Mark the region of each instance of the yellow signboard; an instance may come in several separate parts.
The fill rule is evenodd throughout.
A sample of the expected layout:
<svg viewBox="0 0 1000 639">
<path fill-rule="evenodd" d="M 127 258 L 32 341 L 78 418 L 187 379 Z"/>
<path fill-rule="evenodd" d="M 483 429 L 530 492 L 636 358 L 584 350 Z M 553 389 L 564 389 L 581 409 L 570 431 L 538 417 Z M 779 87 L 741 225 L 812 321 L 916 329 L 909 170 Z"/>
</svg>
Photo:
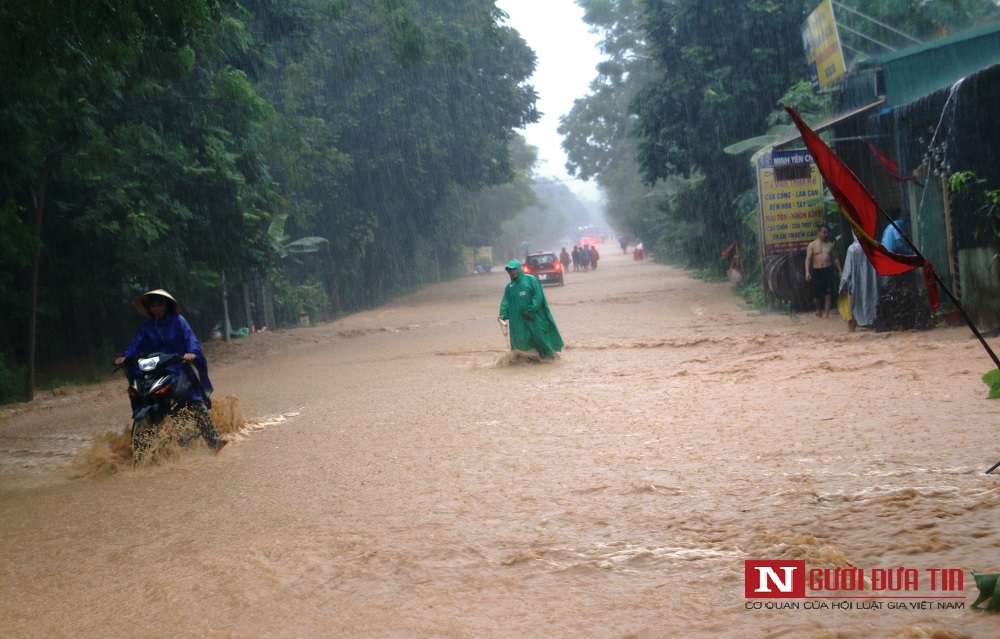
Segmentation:
<svg viewBox="0 0 1000 639">
<path fill-rule="evenodd" d="M 491 245 L 483 247 L 463 247 L 463 256 L 464 270 L 466 274 L 489 272 L 493 262 L 492 249 Z"/>
<path fill-rule="evenodd" d="M 805 249 L 808 244 L 815 236 L 819 224 L 823 222 L 822 181 L 818 170 L 810 154 L 806 150 L 781 152 L 777 151 L 763 153 L 757 157 L 758 191 L 760 202 L 760 224 L 765 256 Z"/>
<path fill-rule="evenodd" d="M 810 15 L 802 27 L 802 36 L 811 78 L 814 90 L 819 91 L 828 87 L 845 74 L 845 64 L 832 7 L 831 0 L 824 0 Z"/>
<path fill-rule="evenodd" d="M 471 247 L 463 246 L 463 259 L 464 271 L 466 274 L 470 274 L 474 273 L 475 263 L 475 248 Z"/>
</svg>

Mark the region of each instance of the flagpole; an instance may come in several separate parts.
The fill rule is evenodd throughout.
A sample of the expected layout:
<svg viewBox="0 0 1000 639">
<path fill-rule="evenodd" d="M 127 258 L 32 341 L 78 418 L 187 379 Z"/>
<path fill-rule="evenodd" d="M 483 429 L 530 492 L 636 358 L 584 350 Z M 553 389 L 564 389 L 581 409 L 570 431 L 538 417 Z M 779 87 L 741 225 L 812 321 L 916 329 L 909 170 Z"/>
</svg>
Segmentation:
<svg viewBox="0 0 1000 639">
<path fill-rule="evenodd" d="M 1000 359 L 993 351 L 972 321 L 959 301 L 951 291 L 940 278 L 935 270 L 932 275 L 937 284 L 945 293 L 959 311 L 966 323 L 992 359 L 999 370 L 1000 368 Z M 880 214 L 884 216 L 917 257 L 923 260 L 926 260 L 903 230 L 892 220 L 891 216 L 876 203 L 876 208 Z"/>
</svg>

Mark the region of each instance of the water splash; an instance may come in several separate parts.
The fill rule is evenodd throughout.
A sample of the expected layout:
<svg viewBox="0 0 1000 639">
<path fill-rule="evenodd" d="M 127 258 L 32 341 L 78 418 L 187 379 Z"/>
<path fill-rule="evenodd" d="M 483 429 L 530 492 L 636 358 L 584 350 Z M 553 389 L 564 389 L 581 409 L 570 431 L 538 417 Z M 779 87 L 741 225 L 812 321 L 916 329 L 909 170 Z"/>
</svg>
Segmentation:
<svg viewBox="0 0 1000 639">
<path fill-rule="evenodd" d="M 939 145 L 937 141 L 946 117 L 949 117 L 949 125 L 945 128 L 947 137 L 950 132 L 957 106 L 960 89 L 966 78 L 961 78 L 952 85 L 926 150 L 921 164 L 926 167 L 929 175 L 946 178 L 951 167 L 947 160 L 948 140 L 943 140 Z M 924 186 L 917 210 L 917 220 L 923 220 L 921 214 L 928 189 Z"/>
<path fill-rule="evenodd" d="M 149 442 L 149 448 L 138 464 L 134 464 L 130 425 L 121 432 L 94 433 L 89 446 L 78 452 L 71 465 L 69 474 L 73 478 L 92 478 L 108 476 L 134 467 L 141 468 L 165 464 L 180 458 L 188 452 L 205 447 L 192 411 L 184 410 L 167 417 L 161 425 L 155 438 Z M 246 430 L 246 422 L 240 411 L 238 397 L 227 395 L 213 401 L 211 416 L 219 435 L 227 439 Z"/>
<path fill-rule="evenodd" d="M 544 360 L 536 351 L 524 351 L 514 350 L 506 353 L 498 359 L 494 366 L 497 368 L 503 368 L 536 364 L 541 364 L 550 360 Z M 559 358 L 559 354 L 555 354 L 555 358 Z"/>
</svg>

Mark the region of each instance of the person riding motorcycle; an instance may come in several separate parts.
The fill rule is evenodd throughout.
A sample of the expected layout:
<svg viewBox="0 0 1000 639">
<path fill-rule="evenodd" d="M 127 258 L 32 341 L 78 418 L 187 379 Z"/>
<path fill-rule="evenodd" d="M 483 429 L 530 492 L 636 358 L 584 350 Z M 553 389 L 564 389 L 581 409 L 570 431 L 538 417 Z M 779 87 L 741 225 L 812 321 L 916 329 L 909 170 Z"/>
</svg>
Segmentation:
<svg viewBox="0 0 1000 639">
<path fill-rule="evenodd" d="M 184 365 L 177 365 L 171 369 L 172 374 L 186 376 L 190 383 L 190 390 L 184 403 L 194 412 L 200 433 L 210 448 L 218 453 L 228 442 L 220 437 L 208 410 L 211 405 L 210 396 L 213 388 L 208 376 L 207 362 L 198 340 L 188 322 L 180 313 L 180 303 L 164 289 L 156 289 L 140 295 L 135 301 L 133 306 L 141 315 L 151 318 L 141 326 L 122 356 L 115 360 L 115 365 L 121 366 L 127 359 L 156 352 L 183 354 Z"/>
</svg>

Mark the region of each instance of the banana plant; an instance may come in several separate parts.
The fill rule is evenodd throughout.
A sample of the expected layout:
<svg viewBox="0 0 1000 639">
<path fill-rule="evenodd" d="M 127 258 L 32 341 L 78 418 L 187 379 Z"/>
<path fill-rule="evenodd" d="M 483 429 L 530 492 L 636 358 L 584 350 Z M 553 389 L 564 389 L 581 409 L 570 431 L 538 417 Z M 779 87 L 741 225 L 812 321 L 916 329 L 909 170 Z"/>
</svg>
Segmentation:
<svg viewBox="0 0 1000 639">
<path fill-rule="evenodd" d="M 285 225 L 288 218 L 288 214 L 280 214 L 273 218 L 268 229 L 268 234 L 276 251 L 282 260 L 294 255 L 319 252 L 321 246 L 329 242 L 326 238 L 314 236 L 305 237 L 292 241 L 290 236 L 285 233 Z"/>
</svg>

